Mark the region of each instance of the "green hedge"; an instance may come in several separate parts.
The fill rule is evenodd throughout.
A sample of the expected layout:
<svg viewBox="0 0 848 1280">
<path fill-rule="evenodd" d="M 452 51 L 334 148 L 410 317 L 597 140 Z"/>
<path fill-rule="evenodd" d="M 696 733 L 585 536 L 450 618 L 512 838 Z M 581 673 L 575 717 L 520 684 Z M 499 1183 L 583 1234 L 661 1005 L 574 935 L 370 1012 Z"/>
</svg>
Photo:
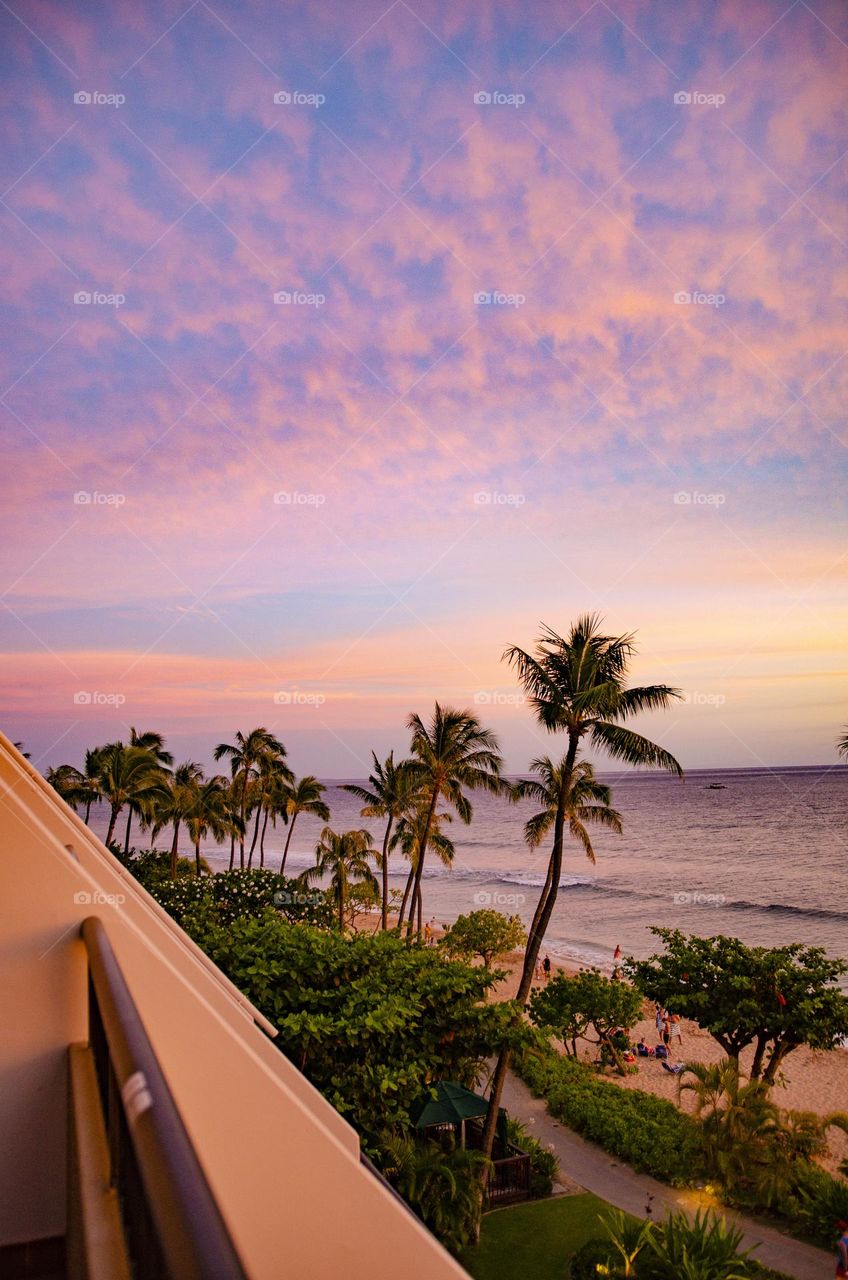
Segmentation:
<svg viewBox="0 0 848 1280">
<path fill-rule="evenodd" d="M 639 1090 L 627 1090 L 599 1077 L 586 1065 L 558 1054 L 540 1036 L 527 1048 L 515 1056 L 514 1068 L 538 1097 L 544 1097 L 552 1114 L 576 1131 L 641 1172 L 647 1173 L 675 1187 L 691 1186 L 702 1172 L 702 1150 L 699 1127 L 695 1121 L 671 1103 Z"/>
</svg>

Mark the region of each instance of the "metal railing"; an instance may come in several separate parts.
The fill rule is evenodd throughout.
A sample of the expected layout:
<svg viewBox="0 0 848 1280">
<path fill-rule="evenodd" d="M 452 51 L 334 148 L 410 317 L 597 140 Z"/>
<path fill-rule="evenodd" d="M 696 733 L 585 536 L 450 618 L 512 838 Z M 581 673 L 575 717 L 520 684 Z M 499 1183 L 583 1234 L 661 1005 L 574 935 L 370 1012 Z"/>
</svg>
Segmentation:
<svg viewBox="0 0 848 1280">
<path fill-rule="evenodd" d="M 111 1181 L 117 1190 L 134 1280 L 244 1280 L 246 1275 L 166 1081 L 102 922 L 94 916 L 84 920 L 81 931 L 88 955 L 89 977 L 89 1033 L 109 1146 Z"/>
</svg>

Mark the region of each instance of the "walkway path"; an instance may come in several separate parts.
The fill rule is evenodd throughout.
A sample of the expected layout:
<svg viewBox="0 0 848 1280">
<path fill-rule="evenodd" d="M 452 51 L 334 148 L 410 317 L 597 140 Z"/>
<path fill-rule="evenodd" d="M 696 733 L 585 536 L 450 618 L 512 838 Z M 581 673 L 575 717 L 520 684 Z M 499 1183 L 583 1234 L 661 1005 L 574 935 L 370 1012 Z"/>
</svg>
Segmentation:
<svg viewBox="0 0 848 1280">
<path fill-rule="evenodd" d="M 592 1192 L 618 1208 L 643 1218 L 649 1205 L 653 1220 L 662 1220 L 668 1213 L 682 1209 L 692 1215 L 698 1207 L 706 1206 L 710 1201 L 701 1193 L 676 1190 L 646 1175 L 638 1173 L 555 1120 L 550 1114 L 543 1099 L 537 1099 L 520 1079 L 510 1072 L 504 1089 L 503 1104 L 510 1113 L 528 1126 L 534 1137 L 554 1148 L 564 1173 L 586 1190 Z M 769 1227 L 722 1208 L 723 1215 L 743 1232 L 744 1248 L 757 1246 L 755 1256 L 760 1263 L 800 1280 L 829 1280 L 835 1270 L 835 1259 L 822 1250 L 793 1239 Z"/>
</svg>

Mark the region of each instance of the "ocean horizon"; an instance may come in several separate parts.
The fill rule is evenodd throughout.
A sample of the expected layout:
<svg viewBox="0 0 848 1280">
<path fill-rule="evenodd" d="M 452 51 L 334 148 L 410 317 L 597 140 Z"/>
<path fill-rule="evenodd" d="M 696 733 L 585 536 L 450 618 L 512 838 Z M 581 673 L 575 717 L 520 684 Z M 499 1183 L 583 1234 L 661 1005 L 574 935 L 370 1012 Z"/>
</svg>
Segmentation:
<svg viewBox="0 0 848 1280">
<path fill-rule="evenodd" d="M 553 959 L 609 967 L 615 947 L 640 959 L 659 947 L 650 926 L 674 927 L 704 935 L 731 934 L 751 945 L 775 946 L 794 942 L 823 947 L 834 957 L 848 953 L 848 766 L 792 766 L 690 770 L 683 781 L 661 772 L 599 772 L 613 789 L 613 805 L 622 813 L 623 833 L 593 832 L 597 860 L 594 865 L 566 839 L 560 892 L 544 946 Z M 442 925 L 484 905 L 530 920 L 547 867 L 549 844 L 531 852 L 523 842 L 523 826 L 535 807 L 480 793 L 471 795 L 474 813 L 470 827 L 455 819 L 445 827 L 457 847 L 453 866 L 444 868 L 430 851 L 424 869 L 424 915 Z M 325 780 L 332 827 L 367 827 L 381 846 L 384 823 L 359 817 L 360 802 L 341 788 L 346 779 Z M 295 827 L 286 870 L 295 875 L 314 863 L 314 847 L 324 823 L 301 814 Z M 266 866 L 278 869 L 287 829 L 280 824 L 266 834 Z M 206 840 L 200 852 L 215 871 L 227 868 L 230 847 Z M 403 889 L 408 865 L 398 852 L 391 861 L 391 886 Z M 107 816 L 101 805 L 92 815 L 92 828 L 103 837 Z M 150 838 L 134 825 L 133 845 L 146 847 Z M 183 833 L 180 852 L 187 857 L 192 851 Z M 167 848 L 171 838 L 163 832 L 157 843 Z M 118 820 L 118 837 L 123 838 L 124 817 Z"/>
</svg>

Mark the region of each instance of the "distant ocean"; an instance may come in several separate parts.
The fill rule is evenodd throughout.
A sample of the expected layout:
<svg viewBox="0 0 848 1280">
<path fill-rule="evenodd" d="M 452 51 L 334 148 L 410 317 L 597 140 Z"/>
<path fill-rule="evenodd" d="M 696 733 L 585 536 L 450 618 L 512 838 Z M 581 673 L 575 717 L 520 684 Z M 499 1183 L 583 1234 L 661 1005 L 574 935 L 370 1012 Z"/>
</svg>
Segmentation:
<svg viewBox="0 0 848 1280">
<path fill-rule="evenodd" d="M 627 954 L 644 957 L 657 947 L 649 926 L 668 926 L 702 934 L 729 933 L 752 945 L 777 945 L 793 942 L 821 946 L 834 956 L 848 957 L 848 767 L 689 771 L 684 781 L 653 773 L 601 774 L 613 788 L 613 803 L 623 816 L 623 835 L 592 832 L 598 861 L 593 867 L 573 842 L 566 842 L 561 890 L 545 943 L 552 958 L 609 966 L 616 944 Z M 468 828 L 456 819 L 445 828 L 457 846 L 453 869 L 446 869 L 429 853 L 424 873 L 424 915 L 443 923 L 485 904 L 530 920 L 544 879 L 549 847 L 531 853 L 523 842 L 523 824 L 535 808 L 530 804 L 513 805 L 489 795 L 472 794 L 474 817 Z M 384 824 L 359 818 L 359 803 L 334 781 L 326 785 L 333 827 L 367 826 L 380 845 Z M 298 817 L 287 867 L 293 875 L 314 863 L 314 847 L 323 823 Z M 266 863 L 276 870 L 287 828 L 280 825 L 266 836 Z M 214 869 L 226 868 L 229 850 L 209 843 L 201 851 Z M 396 853 L 391 885 L 403 888 L 408 863 Z M 99 835 L 105 833 L 105 815 L 99 812 L 92 823 Z"/>
</svg>

